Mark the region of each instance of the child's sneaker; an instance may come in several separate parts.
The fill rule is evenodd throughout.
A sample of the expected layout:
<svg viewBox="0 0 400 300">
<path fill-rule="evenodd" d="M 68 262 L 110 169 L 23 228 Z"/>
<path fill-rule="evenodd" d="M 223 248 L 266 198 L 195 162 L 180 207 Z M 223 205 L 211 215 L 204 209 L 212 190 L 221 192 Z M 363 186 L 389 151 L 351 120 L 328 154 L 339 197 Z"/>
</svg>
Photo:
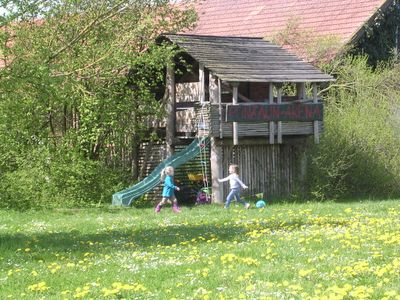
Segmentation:
<svg viewBox="0 0 400 300">
<path fill-rule="evenodd" d="M 161 209 L 161 205 L 159 203 L 155 208 L 155 213 L 159 213 Z"/>
<path fill-rule="evenodd" d="M 172 206 L 172 210 L 176 213 L 180 213 L 181 211 L 179 207 L 175 204 Z"/>
<path fill-rule="evenodd" d="M 250 207 L 250 203 L 246 203 L 245 205 L 245 209 L 249 209 Z"/>
</svg>

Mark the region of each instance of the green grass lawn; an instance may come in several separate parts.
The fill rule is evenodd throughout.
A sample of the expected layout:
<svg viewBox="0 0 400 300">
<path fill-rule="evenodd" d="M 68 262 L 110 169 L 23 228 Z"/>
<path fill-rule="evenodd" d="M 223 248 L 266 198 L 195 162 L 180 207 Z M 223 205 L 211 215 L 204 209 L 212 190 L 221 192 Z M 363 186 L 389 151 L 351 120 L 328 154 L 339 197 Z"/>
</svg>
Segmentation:
<svg viewBox="0 0 400 300">
<path fill-rule="evenodd" d="M 0 299 L 260 299 L 400 299 L 400 201 L 366 201 L 364 202 L 338 203 L 277 204 L 260 210 L 255 208 L 246 211 L 240 207 L 225 210 L 218 206 L 184 207 L 181 214 L 173 214 L 170 208 L 163 209 L 158 216 L 150 209 L 116 209 L 110 208 L 75 210 L 59 210 L 27 212 L 0 211 Z"/>
</svg>

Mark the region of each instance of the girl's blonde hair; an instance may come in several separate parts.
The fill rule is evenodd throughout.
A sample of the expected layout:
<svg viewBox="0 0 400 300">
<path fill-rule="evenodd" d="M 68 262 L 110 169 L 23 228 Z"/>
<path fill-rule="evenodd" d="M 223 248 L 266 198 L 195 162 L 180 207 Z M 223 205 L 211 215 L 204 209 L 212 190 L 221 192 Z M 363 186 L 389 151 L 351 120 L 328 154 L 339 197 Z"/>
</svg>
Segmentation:
<svg viewBox="0 0 400 300">
<path fill-rule="evenodd" d="M 172 166 L 168 166 L 164 168 L 161 172 L 161 180 L 164 180 L 166 176 L 170 174 L 172 169 L 173 172 L 174 168 Z"/>
<path fill-rule="evenodd" d="M 233 168 L 236 174 L 240 173 L 239 172 L 239 166 L 236 164 L 231 164 L 230 163 L 229 168 Z"/>
</svg>

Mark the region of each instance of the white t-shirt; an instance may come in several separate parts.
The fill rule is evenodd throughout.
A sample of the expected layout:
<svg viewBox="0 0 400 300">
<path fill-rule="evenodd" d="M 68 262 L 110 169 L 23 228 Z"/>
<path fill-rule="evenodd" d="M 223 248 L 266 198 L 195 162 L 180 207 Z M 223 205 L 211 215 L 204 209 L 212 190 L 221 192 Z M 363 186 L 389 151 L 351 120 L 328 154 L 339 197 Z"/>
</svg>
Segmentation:
<svg viewBox="0 0 400 300">
<path fill-rule="evenodd" d="M 241 181 L 239 177 L 236 173 L 233 173 L 228 176 L 222 179 L 218 179 L 219 182 L 224 182 L 229 180 L 230 188 L 230 189 L 234 189 L 242 187 L 243 188 L 247 188 L 247 186 Z"/>
</svg>

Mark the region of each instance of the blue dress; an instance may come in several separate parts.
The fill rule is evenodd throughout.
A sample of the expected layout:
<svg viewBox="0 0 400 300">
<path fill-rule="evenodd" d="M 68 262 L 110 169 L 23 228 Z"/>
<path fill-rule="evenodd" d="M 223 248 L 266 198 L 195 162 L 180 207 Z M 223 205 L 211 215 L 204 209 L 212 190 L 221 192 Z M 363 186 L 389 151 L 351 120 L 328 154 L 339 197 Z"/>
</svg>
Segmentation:
<svg viewBox="0 0 400 300">
<path fill-rule="evenodd" d="M 173 179 L 173 177 L 169 175 L 167 175 L 164 181 L 164 185 L 162 195 L 162 197 L 173 197 L 175 196 L 174 192 L 176 187 L 174 184 Z"/>
</svg>

